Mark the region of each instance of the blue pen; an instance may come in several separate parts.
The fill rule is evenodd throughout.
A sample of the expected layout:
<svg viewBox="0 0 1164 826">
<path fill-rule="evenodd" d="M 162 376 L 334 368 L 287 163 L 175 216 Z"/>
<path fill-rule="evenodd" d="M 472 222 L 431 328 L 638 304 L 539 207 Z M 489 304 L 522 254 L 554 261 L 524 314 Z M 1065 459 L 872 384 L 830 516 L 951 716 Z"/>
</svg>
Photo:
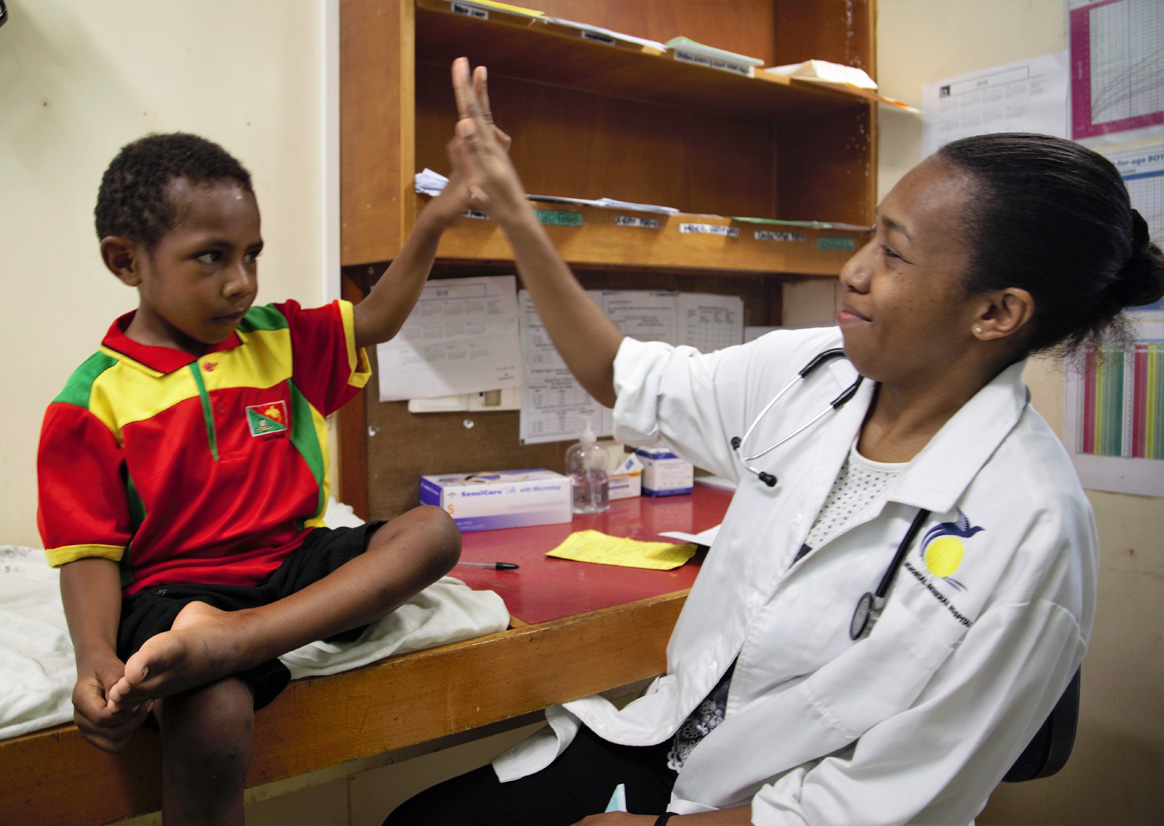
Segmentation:
<svg viewBox="0 0 1164 826">
<path fill-rule="evenodd" d="M 504 562 L 485 562 L 461 560 L 456 564 L 460 566 L 477 567 L 499 570 L 515 570 L 519 568 L 519 564 Z"/>
</svg>

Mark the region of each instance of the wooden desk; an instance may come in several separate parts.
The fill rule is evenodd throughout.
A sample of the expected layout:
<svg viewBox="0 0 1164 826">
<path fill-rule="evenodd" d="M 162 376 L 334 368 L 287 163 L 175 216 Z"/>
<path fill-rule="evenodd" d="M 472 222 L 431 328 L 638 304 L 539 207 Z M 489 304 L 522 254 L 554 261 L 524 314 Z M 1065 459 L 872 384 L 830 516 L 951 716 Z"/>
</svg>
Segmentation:
<svg viewBox="0 0 1164 826">
<path fill-rule="evenodd" d="M 728 491 L 699 484 L 691 495 L 657 498 L 640 497 L 613 501 L 609 511 L 599 514 L 575 515 L 571 523 L 467 533 L 462 536 L 462 560 L 512 562 L 521 566 L 515 571 L 500 571 L 458 566 L 451 574 L 475 589 L 492 589 L 502 596 L 511 615 L 520 623 L 539 623 L 588 613 L 691 588 L 698 572 L 701 556 L 670 572 L 581 563 L 545 556 L 546 552 L 560 545 L 573 531 L 590 530 L 645 541 L 669 541 L 659 533 L 672 530 L 697 533 L 720 524 L 732 496 Z"/>
<path fill-rule="evenodd" d="M 493 587 L 502 593 L 515 617 L 532 623 L 494 635 L 391 658 L 367 667 L 335 675 L 294 681 L 271 705 L 256 715 L 256 744 L 247 786 L 259 785 L 437 739 L 533 712 L 545 707 L 654 676 L 665 668 L 665 645 L 696 571 L 690 563 L 674 572 L 643 571 L 544 558 L 544 554 L 574 530 L 592 528 L 640 539 L 654 539 L 658 530 L 701 531 L 719 522 L 730 498 L 722 492 L 698 486 L 693 496 L 616 502 L 608 514 L 581 517 L 566 525 L 466 534 L 464 558 L 513 560 L 522 566 L 517 572 L 459 568 L 453 573 L 475 587 Z M 106 755 L 84 742 L 75 726 L 67 725 L 0 742 L 0 822 L 16 824 L 100 824 L 160 809 L 160 739 L 156 732 L 142 730 L 122 755 Z"/>
</svg>

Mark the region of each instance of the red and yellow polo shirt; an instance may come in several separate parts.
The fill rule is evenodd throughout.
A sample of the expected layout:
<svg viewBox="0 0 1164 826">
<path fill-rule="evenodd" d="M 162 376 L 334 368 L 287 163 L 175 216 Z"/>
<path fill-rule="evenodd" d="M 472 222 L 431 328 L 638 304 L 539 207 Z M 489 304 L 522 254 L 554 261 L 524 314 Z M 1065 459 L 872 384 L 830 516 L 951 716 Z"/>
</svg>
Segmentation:
<svg viewBox="0 0 1164 826">
<path fill-rule="evenodd" d="M 139 344 L 125 336 L 132 312 L 114 322 L 97 352 L 78 368 L 45 413 L 38 458 L 38 523 L 49 563 L 55 567 L 85 557 L 107 558 L 121 563 L 124 594 L 169 583 L 254 584 L 261 582 L 299 545 L 310 528 L 320 525 L 328 498 L 326 416 L 352 398 L 371 376 L 366 354 L 355 348 L 352 304 L 341 301 L 307 311 L 292 301 L 251 308 L 233 335 L 200 357 L 178 350 Z"/>
</svg>

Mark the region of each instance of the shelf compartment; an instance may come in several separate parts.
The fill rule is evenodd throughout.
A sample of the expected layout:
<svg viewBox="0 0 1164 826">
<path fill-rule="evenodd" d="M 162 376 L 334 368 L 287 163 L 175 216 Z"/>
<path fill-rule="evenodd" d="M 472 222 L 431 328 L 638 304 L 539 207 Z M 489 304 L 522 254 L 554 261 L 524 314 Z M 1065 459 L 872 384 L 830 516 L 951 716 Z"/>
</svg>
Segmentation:
<svg viewBox="0 0 1164 826">
<path fill-rule="evenodd" d="M 800 82 L 757 70 L 754 78 L 675 60 L 671 55 L 647 47 L 627 45 L 606 45 L 581 38 L 577 29 L 525 16 L 490 10 L 487 21 L 453 12 L 450 0 L 416 0 L 416 61 L 446 68 L 458 57 L 467 56 L 473 64 L 486 64 L 491 74 L 531 80 L 556 87 L 655 105 L 665 105 L 755 119 L 798 120 L 868 105 L 868 99 L 860 92 Z"/>
</svg>

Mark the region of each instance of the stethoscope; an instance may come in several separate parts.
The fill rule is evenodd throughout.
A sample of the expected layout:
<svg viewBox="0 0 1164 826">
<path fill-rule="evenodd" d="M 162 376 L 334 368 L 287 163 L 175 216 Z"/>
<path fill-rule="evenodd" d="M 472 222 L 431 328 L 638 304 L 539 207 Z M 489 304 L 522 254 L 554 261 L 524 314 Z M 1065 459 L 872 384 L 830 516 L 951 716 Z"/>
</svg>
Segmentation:
<svg viewBox="0 0 1164 826">
<path fill-rule="evenodd" d="M 921 527 L 930 515 L 930 510 L 920 509 L 912 522 L 898 547 L 892 560 L 875 592 L 866 592 L 859 599 L 850 624 L 850 636 L 855 642 L 868 634 L 879 617 L 887 600 L 887 593 L 912 543 Z"/>
<path fill-rule="evenodd" d="M 732 448 L 744 468 L 755 475 L 769 487 L 773 487 L 778 483 L 775 475 L 755 468 L 750 463 L 782 445 L 812 425 L 831 411 L 837 411 L 853 398 L 864 379 L 859 374 L 855 381 L 816 415 L 794 431 L 784 436 L 763 450 L 750 456 L 742 455 L 741 448 L 761 420 L 772 407 L 777 402 L 797 383 L 804 380 L 821 365 L 834 359 L 844 357 L 842 348 L 833 348 L 819 353 L 800 370 L 797 375 L 776 394 L 758 414 L 746 431 L 743 437 L 733 437 L 730 442 Z"/>
<path fill-rule="evenodd" d="M 804 380 L 823 363 L 845 356 L 842 349 L 834 348 L 822 352 L 809 361 L 763 408 L 746 431 L 743 437 L 733 437 L 730 443 L 743 467 L 755 475 L 768 487 L 774 487 L 778 479 L 772 474 L 755 468 L 750 463 L 782 445 L 809 427 L 831 411 L 837 411 L 854 397 L 864 378 L 860 376 L 817 414 L 798 428 L 779 439 L 763 450 L 750 456 L 743 456 L 741 448 L 765 414 L 797 383 Z M 864 593 L 859 599 L 850 624 L 850 638 L 856 641 L 867 635 L 883 610 L 889 589 L 917 533 L 930 515 L 930 511 L 921 509 L 915 517 L 898 547 L 892 560 L 875 591 Z"/>
</svg>

